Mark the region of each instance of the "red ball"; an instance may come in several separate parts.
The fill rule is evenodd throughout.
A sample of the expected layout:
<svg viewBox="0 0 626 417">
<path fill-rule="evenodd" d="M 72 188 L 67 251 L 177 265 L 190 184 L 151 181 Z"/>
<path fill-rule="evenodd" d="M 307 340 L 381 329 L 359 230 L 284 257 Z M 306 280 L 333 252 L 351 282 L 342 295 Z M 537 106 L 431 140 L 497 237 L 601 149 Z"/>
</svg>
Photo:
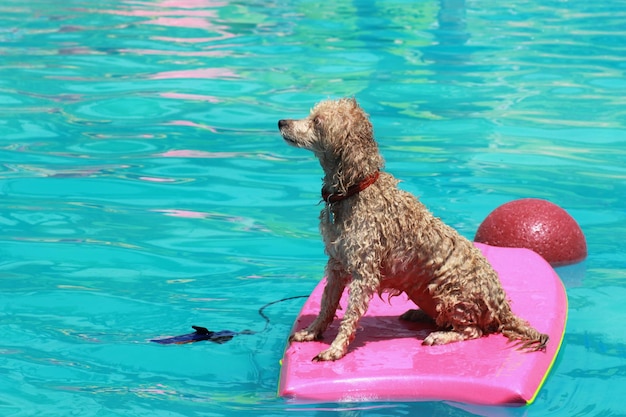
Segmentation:
<svg viewBox="0 0 626 417">
<path fill-rule="evenodd" d="M 538 253 L 553 266 L 565 265 L 582 261 L 587 255 L 586 240 L 579 225 L 567 212 L 558 206 L 546 200 L 529 198 L 517 200 L 504 204 L 497 208 L 488 215 L 479 227 L 474 240 L 478 242 L 494 246 L 528 248 Z"/>
</svg>

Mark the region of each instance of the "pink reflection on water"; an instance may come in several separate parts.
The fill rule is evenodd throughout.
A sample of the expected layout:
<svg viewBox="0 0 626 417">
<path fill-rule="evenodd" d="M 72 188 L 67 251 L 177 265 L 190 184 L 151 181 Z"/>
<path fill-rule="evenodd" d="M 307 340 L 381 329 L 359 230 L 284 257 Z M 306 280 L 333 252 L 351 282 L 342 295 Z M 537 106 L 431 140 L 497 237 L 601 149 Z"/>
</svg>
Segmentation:
<svg viewBox="0 0 626 417">
<path fill-rule="evenodd" d="M 152 36 L 151 39 L 159 41 L 178 43 L 208 43 L 231 38 L 236 36 L 225 32 L 220 34 L 220 36 L 204 37 L 197 37 L 193 38 L 189 37 L 188 38 L 161 36 Z M 237 46 L 235 45 L 221 45 L 218 47 L 231 46 Z"/>
<path fill-rule="evenodd" d="M 207 17 L 216 18 L 216 12 L 209 10 L 196 10 L 192 11 L 188 10 L 157 10 L 153 8 L 147 8 L 145 9 L 113 10 L 102 10 L 101 12 L 109 14 L 124 16 L 143 17 L 148 17 L 152 18 L 157 17 L 185 16 L 202 17 Z M 155 4 L 148 4 L 154 8 Z"/>
<path fill-rule="evenodd" d="M 218 28 L 224 28 L 222 27 L 217 27 L 205 18 L 195 17 L 184 17 L 180 18 L 176 17 L 159 17 L 143 23 L 166 26 L 202 29 L 210 30 L 214 30 Z"/>
<path fill-rule="evenodd" d="M 198 219 L 212 219 L 240 224 L 255 223 L 249 219 L 246 219 L 242 217 L 232 216 L 228 216 L 221 214 L 179 209 L 151 209 L 150 212 L 160 213 L 167 216 Z M 241 230 L 265 230 L 260 227 L 252 225 L 252 226 L 245 227 Z"/>
<path fill-rule="evenodd" d="M 194 150 L 172 150 L 158 154 L 154 156 L 181 158 L 204 158 L 208 159 L 227 158 L 252 158 L 265 160 L 278 161 L 283 159 L 271 154 L 236 152 L 213 152 Z"/>
<path fill-rule="evenodd" d="M 236 73 L 224 68 L 204 68 L 200 69 L 172 71 L 168 71 L 157 73 L 147 77 L 151 79 L 174 79 L 178 78 L 191 79 L 202 79 L 231 78 L 240 78 Z"/>
<path fill-rule="evenodd" d="M 203 101 L 207 101 L 211 103 L 218 103 L 221 101 L 216 97 L 207 95 L 191 94 L 179 93 L 169 92 L 164 93 L 160 93 L 159 95 L 164 98 L 179 99 L 188 100 Z"/>
<path fill-rule="evenodd" d="M 218 8 L 226 5 L 228 3 L 220 2 L 189 2 L 184 7 L 179 4 L 183 1 L 178 2 L 174 1 L 165 1 L 157 4 L 147 3 L 137 3 L 142 7 L 120 10 L 105 10 L 101 12 L 116 15 L 136 17 L 144 17 L 150 19 L 140 23 L 174 27 L 202 29 L 214 31 L 220 33 L 224 38 L 236 36 L 225 31 L 229 26 L 215 24 L 218 19 L 218 13 L 214 10 L 207 10 L 207 8 Z"/>
<path fill-rule="evenodd" d="M 150 210 L 152 211 L 164 214 L 164 215 L 177 217 L 192 218 L 205 218 L 210 217 L 209 213 L 194 211 L 187 210 L 169 209 L 157 209 L 155 210 Z"/>
<path fill-rule="evenodd" d="M 166 125 L 175 126 L 185 126 L 203 129 L 207 130 L 213 133 L 217 133 L 217 129 L 211 126 L 196 123 L 191 121 L 181 120 L 178 120 L 170 122 L 164 124 Z"/>
<path fill-rule="evenodd" d="M 197 0 L 164 0 L 157 3 L 159 6 L 164 7 L 192 8 L 196 8 L 213 7 L 213 8 L 222 7 L 228 5 L 227 1 L 198 0 Z M 142 3 L 145 4 L 151 4 L 149 3 Z"/>
<path fill-rule="evenodd" d="M 161 183 L 166 182 L 175 182 L 175 179 L 169 178 L 150 177 L 144 176 L 139 177 L 139 179 L 144 181 L 157 182 Z"/>
<path fill-rule="evenodd" d="M 124 8 L 104 10 L 99 9 L 86 11 L 139 18 L 135 24 L 139 24 L 201 30 L 203 34 L 197 37 L 198 31 L 194 32 L 194 37 L 169 36 L 160 31 L 159 35 L 150 36 L 150 39 L 161 42 L 178 44 L 182 43 L 207 44 L 204 50 L 199 51 L 162 49 L 136 49 L 128 48 L 120 49 L 119 52 L 124 53 L 152 55 L 189 56 L 226 56 L 232 54 L 227 50 L 211 51 L 206 49 L 212 49 L 209 44 L 237 37 L 237 34 L 232 32 L 229 20 L 220 18 L 219 13 L 219 8 L 230 5 L 228 1 L 197 0 L 164 0 L 159 2 L 137 1 L 127 2 Z M 216 45 L 221 49 L 231 45 Z M 74 30 L 77 28 L 69 27 L 65 30 Z"/>
<path fill-rule="evenodd" d="M 193 150 L 171 150 L 158 155 L 164 157 L 174 157 L 197 158 L 228 158 L 237 157 L 241 155 L 234 152 L 212 152 Z"/>
</svg>

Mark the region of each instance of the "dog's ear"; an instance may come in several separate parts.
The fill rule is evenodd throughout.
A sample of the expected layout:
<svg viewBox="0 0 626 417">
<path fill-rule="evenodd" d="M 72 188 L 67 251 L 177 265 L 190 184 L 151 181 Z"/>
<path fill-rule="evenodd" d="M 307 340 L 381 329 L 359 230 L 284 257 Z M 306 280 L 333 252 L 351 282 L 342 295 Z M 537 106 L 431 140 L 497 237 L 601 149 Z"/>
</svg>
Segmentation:
<svg viewBox="0 0 626 417">
<path fill-rule="evenodd" d="M 313 119 L 314 126 L 317 128 L 321 128 L 324 124 L 325 120 L 325 118 L 323 115 L 317 114 Z"/>
</svg>

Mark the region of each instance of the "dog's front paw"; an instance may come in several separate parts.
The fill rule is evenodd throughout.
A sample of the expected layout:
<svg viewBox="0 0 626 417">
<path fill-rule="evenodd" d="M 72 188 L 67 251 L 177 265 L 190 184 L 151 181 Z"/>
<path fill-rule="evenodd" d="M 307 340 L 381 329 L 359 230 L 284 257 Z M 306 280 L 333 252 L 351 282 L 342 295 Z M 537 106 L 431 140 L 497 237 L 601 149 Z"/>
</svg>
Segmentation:
<svg viewBox="0 0 626 417">
<path fill-rule="evenodd" d="M 313 341 L 321 339 L 321 335 L 322 334 L 311 331 L 309 329 L 305 329 L 297 332 L 291 335 L 289 339 L 290 342 L 302 342 Z"/>
<path fill-rule="evenodd" d="M 342 358 L 346 354 L 346 350 L 338 348 L 331 346 L 330 348 L 321 352 L 315 357 L 311 360 L 316 362 L 323 361 L 334 361 Z"/>
</svg>

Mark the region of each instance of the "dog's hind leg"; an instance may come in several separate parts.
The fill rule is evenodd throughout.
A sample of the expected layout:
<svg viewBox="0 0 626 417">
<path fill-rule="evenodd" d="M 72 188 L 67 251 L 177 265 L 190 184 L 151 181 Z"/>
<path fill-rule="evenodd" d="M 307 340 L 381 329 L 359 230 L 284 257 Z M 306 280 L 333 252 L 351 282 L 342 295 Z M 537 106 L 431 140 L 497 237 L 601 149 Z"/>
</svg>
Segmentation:
<svg viewBox="0 0 626 417">
<path fill-rule="evenodd" d="M 317 340 L 321 338 L 322 334 L 328 327 L 333 320 L 345 287 L 350 277 L 346 273 L 339 263 L 330 258 L 326 268 L 327 278 L 327 282 L 322 295 L 320 311 L 317 317 L 308 327 L 293 334 L 288 340 L 292 341 L 300 342 Z"/>
</svg>

